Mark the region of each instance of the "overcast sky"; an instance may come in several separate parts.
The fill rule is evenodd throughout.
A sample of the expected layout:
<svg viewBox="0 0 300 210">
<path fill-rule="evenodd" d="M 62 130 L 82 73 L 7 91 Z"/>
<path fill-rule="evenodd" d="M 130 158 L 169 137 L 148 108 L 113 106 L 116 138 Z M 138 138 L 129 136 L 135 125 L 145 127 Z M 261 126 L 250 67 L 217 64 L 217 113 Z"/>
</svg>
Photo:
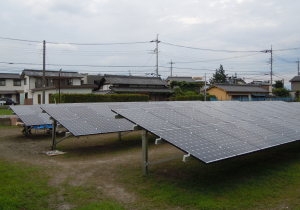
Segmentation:
<svg viewBox="0 0 300 210">
<path fill-rule="evenodd" d="M 292 0 L 231 0 L 173 1 L 117 0 L 0 0 L 0 72 L 20 73 L 24 69 L 42 69 L 42 41 L 46 39 L 46 70 L 54 70 L 77 71 L 81 73 L 98 74 L 122 74 L 143 75 L 155 73 L 156 57 L 154 53 L 156 46 L 155 42 L 149 42 L 156 39 L 157 33 L 160 42 L 158 46 L 159 54 L 159 74 L 163 79 L 171 75 L 169 62 L 174 61 L 172 76 L 204 76 L 206 72 L 208 80 L 221 63 L 227 74 L 231 75 L 235 74 L 249 82 L 253 80 L 270 80 L 270 54 L 260 51 L 273 49 L 273 81 L 284 79 L 286 87 L 291 88 L 288 81 L 298 73 L 297 62 L 300 55 L 300 20 L 299 15 L 300 1 Z M 96 44 L 94 45 L 77 45 L 79 44 Z M 29 40 L 20 41 L 10 39 Z"/>
</svg>

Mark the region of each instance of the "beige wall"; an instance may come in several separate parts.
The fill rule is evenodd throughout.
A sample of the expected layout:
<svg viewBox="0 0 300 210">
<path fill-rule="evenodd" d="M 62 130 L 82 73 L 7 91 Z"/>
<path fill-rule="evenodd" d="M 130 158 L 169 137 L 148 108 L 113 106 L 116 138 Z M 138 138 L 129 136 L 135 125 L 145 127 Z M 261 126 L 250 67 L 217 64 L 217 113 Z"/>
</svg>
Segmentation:
<svg viewBox="0 0 300 210">
<path fill-rule="evenodd" d="M 5 85 L 6 86 L 0 86 L 0 90 L 12 90 L 10 91 L 15 90 L 24 90 L 24 86 L 23 79 L 21 79 L 21 86 L 14 86 L 14 79 L 4 79 L 6 80 Z"/>
<path fill-rule="evenodd" d="M 300 82 L 291 82 L 291 91 L 295 91 L 300 90 Z"/>
<path fill-rule="evenodd" d="M 225 91 L 215 87 L 213 88 L 212 88 L 208 90 L 207 89 L 207 93 L 211 94 L 209 95 L 214 95 L 216 96 L 218 100 L 231 100 L 231 96 L 226 94 L 226 92 Z"/>
</svg>

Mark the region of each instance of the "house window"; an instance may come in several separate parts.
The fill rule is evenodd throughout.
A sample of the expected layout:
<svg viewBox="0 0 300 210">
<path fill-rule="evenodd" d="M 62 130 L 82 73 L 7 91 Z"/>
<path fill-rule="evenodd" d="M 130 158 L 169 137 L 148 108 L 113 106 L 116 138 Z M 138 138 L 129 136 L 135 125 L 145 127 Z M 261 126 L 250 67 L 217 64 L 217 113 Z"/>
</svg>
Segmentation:
<svg viewBox="0 0 300 210">
<path fill-rule="evenodd" d="M 24 78 L 24 85 L 27 85 L 27 78 Z"/>
<path fill-rule="evenodd" d="M 41 104 L 41 94 L 38 94 L 38 104 Z"/>
<path fill-rule="evenodd" d="M 36 81 L 35 87 L 38 88 L 42 87 L 42 79 L 41 78 L 37 78 Z"/>
<path fill-rule="evenodd" d="M 21 80 L 17 79 L 16 78 L 13 82 L 14 86 L 21 86 Z"/>
<path fill-rule="evenodd" d="M 4 98 L 12 98 L 12 94 L 4 94 Z"/>
<path fill-rule="evenodd" d="M 6 80 L 4 79 L 0 79 L 0 86 L 5 86 L 6 84 Z"/>
</svg>

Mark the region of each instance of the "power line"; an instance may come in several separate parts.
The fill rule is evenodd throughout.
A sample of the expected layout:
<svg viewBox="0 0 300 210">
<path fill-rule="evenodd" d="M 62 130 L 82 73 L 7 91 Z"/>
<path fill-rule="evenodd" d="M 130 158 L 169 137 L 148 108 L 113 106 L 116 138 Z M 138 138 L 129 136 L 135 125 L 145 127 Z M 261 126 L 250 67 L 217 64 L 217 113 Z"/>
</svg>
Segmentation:
<svg viewBox="0 0 300 210">
<path fill-rule="evenodd" d="M 167 45 L 179 47 L 184 48 L 198 50 L 208 51 L 221 52 L 228 52 L 232 53 L 237 52 L 243 52 L 241 53 L 246 52 L 263 52 L 261 51 L 241 51 L 225 50 L 218 50 L 210 49 L 198 48 L 185 46 L 172 44 L 170 43 L 162 42 L 160 43 L 165 44 Z"/>
</svg>

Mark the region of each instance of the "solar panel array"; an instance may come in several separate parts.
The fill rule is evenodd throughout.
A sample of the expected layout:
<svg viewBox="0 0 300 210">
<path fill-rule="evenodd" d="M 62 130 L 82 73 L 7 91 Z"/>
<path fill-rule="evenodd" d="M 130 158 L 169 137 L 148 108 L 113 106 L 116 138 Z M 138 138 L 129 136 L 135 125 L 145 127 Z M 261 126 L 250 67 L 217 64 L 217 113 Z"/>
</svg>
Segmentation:
<svg viewBox="0 0 300 210">
<path fill-rule="evenodd" d="M 10 107 L 13 111 L 20 119 L 26 126 L 32 126 L 47 125 L 52 124 L 52 122 L 49 118 L 49 115 L 45 113 L 42 113 L 42 108 L 41 110 L 40 105 L 19 105 L 17 106 L 10 106 Z"/>
<path fill-rule="evenodd" d="M 182 150 L 201 160 L 206 163 L 209 163 L 228 158 L 295 141 L 300 139 L 300 111 L 299 113 L 300 103 L 275 102 L 267 101 L 265 102 L 196 102 L 167 104 L 170 106 L 158 107 L 143 107 L 128 109 L 113 109 L 113 111 L 172 144 Z"/>
<path fill-rule="evenodd" d="M 132 131 L 134 124 L 129 121 L 125 119 L 115 119 L 115 113 L 110 110 L 113 109 L 126 109 L 135 108 L 164 107 L 168 107 L 170 103 L 133 102 L 117 102 L 113 103 L 88 103 L 66 104 L 61 104 L 52 106 L 42 105 L 41 108 L 48 114 L 62 125 L 75 136 L 80 136 L 105 133 L 110 133 L 124 131 Z"/>
</svg>

